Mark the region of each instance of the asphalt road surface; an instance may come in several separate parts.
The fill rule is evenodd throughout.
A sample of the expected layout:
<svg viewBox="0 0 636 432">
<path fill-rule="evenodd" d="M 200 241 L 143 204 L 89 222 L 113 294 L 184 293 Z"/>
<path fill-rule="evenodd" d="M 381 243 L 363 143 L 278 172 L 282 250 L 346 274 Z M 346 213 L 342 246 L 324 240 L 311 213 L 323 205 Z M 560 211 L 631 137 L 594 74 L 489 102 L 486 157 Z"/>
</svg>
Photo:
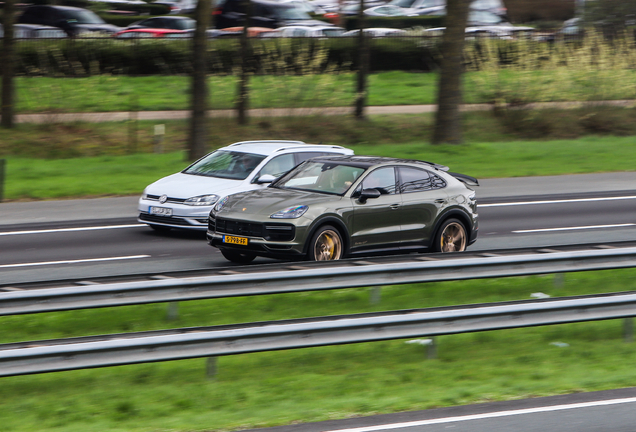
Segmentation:
<svg viewBox="0 0 636 432">
<path fill-rule="evenodd" d="M 158 234 L 135 219 L 136 197 L 124 198 L 0 204 L 0 275 L 4 282 L 14 283 L 70 275 L 83 277 L 183 270 L 231 266 L 216 249 L 208 246 L 203 233 L 175 230 L 167 234 Z M 479 240 L 469 249 L 484 251 L 507 248 L 529 247 L 538 248 L 569 244 L 613 242 L 636 239 L 636 173 L 620 173 L 612 175 L 568 176 L 550 178 L 485 180 L 478 191 L 480 222 Z M 255 263 L 276 263 L 272 259 L 258 258 Z"/>
</svg>

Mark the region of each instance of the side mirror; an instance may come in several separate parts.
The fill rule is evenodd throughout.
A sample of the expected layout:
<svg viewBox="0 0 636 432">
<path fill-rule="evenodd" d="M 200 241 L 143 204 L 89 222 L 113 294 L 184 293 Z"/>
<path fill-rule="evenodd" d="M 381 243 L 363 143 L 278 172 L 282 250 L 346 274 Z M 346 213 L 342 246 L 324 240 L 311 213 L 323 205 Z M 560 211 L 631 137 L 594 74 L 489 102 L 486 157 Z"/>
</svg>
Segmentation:
<svg viewBox="0 0 636 432">
<path fill-rule="evenodd" d="M 359 197 L 358 198 L 361 203 L 365 203 L 368 199 L 372 199 L 380 197 L 381 195 L 380 191 L 376 189 L 370 188 L 372 189 L 363 189 L 360 193 Z"/>
<path fill-rule="evenodd" d="M 258 184 L 262 184 L 271 183 L 277 179 L 275 176 L 268 174 L 266 174 L 259 177 L 256 182 Z"/>
</svg>

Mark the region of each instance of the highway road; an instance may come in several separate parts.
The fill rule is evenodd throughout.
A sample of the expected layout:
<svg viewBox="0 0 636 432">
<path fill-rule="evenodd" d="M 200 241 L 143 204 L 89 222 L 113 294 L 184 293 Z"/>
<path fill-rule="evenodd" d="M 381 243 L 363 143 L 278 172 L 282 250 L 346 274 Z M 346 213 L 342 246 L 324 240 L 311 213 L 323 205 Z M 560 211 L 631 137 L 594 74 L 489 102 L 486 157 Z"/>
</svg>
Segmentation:
<svg viewBox="0 0 636 432">
<path fill-rule="evenodd" d="M 137 222 L 135 216 L 135 196 L 112 200 L 85 200 L 91 204 L 99 202 L 110 207 L 91 215 L 86 203 L 74 201 L 46 203 L 0 203 L 0 274 L 5 283 L 13 283 L 51 278 L 61 278 L 70 274 L 86 278 L 115 274 L 127 274 L 185 270 L 233 266 L 224 259 L 217 250 L 207 245 L 203 233 L 174 230 L 166 234 L 160 234 Z M 482 182 L 491 185 L 478 190 L 480 222 L 479 240 L 469 249 L 475 251 L 488 251 L 507 248 L 547 248 L 558 245 L 589 243 L 604 243 L 636 239 L 636 173 L 629 173 L 624 182 L 612 182 L 598 190 L 582 191 L 580 176 L 565 176 L 573 183 L 560 186 L 536 183 L 534 190 L 520 190 L 526 195 L 514 195 L 516 186 L 505 188 L 506 179 Z M 274 260 L 260 258 L 254 262 L 276 264 Z M 56 214 L 54 218 L 41 217 L 47 213 Z M 593 177 L 589 183 L 604 183 Z M 2 218 L 5 207 L 10 210 Z M 22 212 L 14 211 L 21 205 Z M 558 183 L 569 183 L 563 179 Z"/>
<path fill-rule="evenodd" d="M 202 233 L 175 231 L 161 236 L 135 220 L 135 197 L 105 199 L 20 203 L 0 203 L 0 278 L 4 284 L 53 278 L 102 276 L 230 266 L 216 250 L 208 246 Z M 504 179 L 485 181 L 479 190 L 480 238 L 471 249 L 483 251 L 521 247 L 546 248 L 555 245 L 586 243 L 598 244 L 636 239 L 636 173 L 609 174 L 527 179 Z M 469 431 L 474 432 L 498 431 L 515 432 L 591 432 L 596 431 L 633 432 L 636 411 L 636 389 L 617 390 L 482 404 L 272 428 L 266 432 L 378 432 L 400 430 L 411 432 Z M 277 263 L 272 260 L 256 259 L 257 263 Z"/>
<path fill-rule="evenodd" d="M 480 404 L 375 416 L 262 429 L 258 432 L 421 432 L 597 432 L 633 432 L 636 415 L 636 387 L 617 390 L 585 393 Z"/>
</svg>

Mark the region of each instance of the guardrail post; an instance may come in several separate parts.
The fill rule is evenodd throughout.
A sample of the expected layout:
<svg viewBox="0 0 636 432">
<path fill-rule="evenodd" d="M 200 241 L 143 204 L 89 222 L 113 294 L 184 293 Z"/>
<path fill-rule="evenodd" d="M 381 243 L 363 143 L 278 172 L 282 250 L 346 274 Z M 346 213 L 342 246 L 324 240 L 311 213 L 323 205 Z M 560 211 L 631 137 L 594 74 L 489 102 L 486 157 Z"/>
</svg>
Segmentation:
<svg viewBox="0 0 636 432">
<path fill-rule="evenodd" d="M 564 284 L 564 273 L 556 273 L 555 275 L 554 273 L 553 284 L 556 289 L 557 288 L 562 288 Z"/>
<path fill-rule="evenodd" d="M 376 304 L 380 303 L 381 297 L 381 286 L 375 286 L 377 287 L 372 287 L 370 293 L 370 304 Z"/>
<path fill-rule="evenodd" d="M 630 343 L 634 341 L 634 319 L 632 318 L 625 318 L 623 321 L 623 334 L 624 340 L 626 343 Z"/>
<path fill-rule="evenodd" d="M 214 357 L 208 357 L 206 360 L 206 377 L 210 379 L 214 379 L 216 377 L 217 371 L 217 357 L 213 356 Z"/>
<path fill-rule="evenodd" d="M 177 319 L 178 317 L 178 302 L 169 302 L 167 310 L 167 319 L 171 321 Z"/>
<path fill-rule="evenodd" d="M 6 160 L 4 159 L 0 159 L 0 202 L 2 202 L 4 197 L 4 190 L 5 176 L 5 172 Z"/>
<path fill-rule="evenodd" d="M 430 338 L 431 342 L 427 345 L 427 359 L 436 359 L 437 357 L 437 347 L 436 340 L 435 336 Z"/>
</svg>

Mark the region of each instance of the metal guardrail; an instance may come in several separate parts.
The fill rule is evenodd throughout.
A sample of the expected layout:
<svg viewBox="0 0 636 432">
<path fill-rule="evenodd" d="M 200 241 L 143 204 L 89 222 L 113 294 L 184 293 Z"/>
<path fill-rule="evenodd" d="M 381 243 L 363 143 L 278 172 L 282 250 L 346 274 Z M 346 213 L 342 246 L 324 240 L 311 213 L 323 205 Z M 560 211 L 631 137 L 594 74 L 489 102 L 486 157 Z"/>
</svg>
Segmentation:
<svg viewBox="0 0 636 432">
<path fill-rule="evenodd" d="M 619 293 L 608 295 L 575 297 L 552 300 L 532 300 L 528 301 L 387 312 L 209 327 L 192 328 L 10 344 L 0 345 L 0 376 L 8 376 L 140 363 L 226 355 L 285 349 L 289 349 L 461 333 L 630 317 L 636 315 L 636 293 Z"/>
<path fill-rule="evenodd" d="M 420 256 L 414 260 L 400 263 L 376 264 L 363 261 L 351 261 L 349 266 L 316 266 L 306 269 L 290 270 L 155 280 L 75 286 L 4 292 L 0 292 L 0 316 L 77 309 L 177 301 L 338 289 L 355 287 L 502 277 L 636 267 L 636 247 L 624 248 L 531 254 L 510 256 L 486 256 L 478 258 L 456 258 L 445 260 L 433 260 L 428 256 Z"/>
</svg>

